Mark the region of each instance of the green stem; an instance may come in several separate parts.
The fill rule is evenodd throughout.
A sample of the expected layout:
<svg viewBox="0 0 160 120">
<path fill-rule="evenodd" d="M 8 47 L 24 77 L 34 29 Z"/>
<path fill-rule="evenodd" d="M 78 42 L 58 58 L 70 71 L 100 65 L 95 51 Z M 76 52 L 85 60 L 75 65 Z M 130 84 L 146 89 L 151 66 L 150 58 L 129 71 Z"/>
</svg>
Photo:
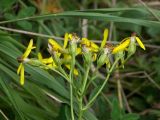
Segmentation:
<svg viewBox="0 0 160 120">
<path fill-rule="evenodd" d="M 108 75 L 107 76 L 102 85 L 98 91 L 92 98 L 88 103 L 83 109 L 84 110 L 88 109 L 98 96 L 102 91 L 110 77 L 111 73 L 115 67 L 119 59 L 116 59 L 116 60 L 113 64 L 110 70 L 109 71 Z"/>
<path fill-rule="evenodd" d="M 86 88 L 87 81 L 90 68 L 90 65 L 88 65 L 86 71 L 83 82 L 82 87 L 82 91 L 81 89 L 82 97 Z"/>
<path fill-rule="evenodd" d="M 82 120 L 83 112 L 82 108 L 83 106 L 82 107 L 83 103 L 82 105 L 83 100 L 82 95 L 79 101 L 79 111 L 78 120 Z"/>
<path fill-rule="evenodd" d="M 84 78 L 82 85 L 81 94 L 79 100 L 79 111 L 78 120 L 82 120 L 83 114 L 83 97 L 86 89 L 87 81 L 89 73 L 90 68 L 90 64 L 88 64 L 86 70 Z"/>
<path fill-rule="evenodd" d="M 49 67 L 46 65 L 42 65 L 45 67 L 55 72 L 64 78 L 69 82 L 70 82 L 70 81 L 69 77 L 65 74 L 60 72 L 54 68 L 53 67 Z"/>
<path fill-rule="evenodd" d="M 75 60 L 75 54 L 72 54 L 71 68 L 69 76 L 70 80 L 70 104 L 71 108 L 70 106 L 71 110 L 71 120 L 74 120 L 74 116 L 73 103 L 73 76 L 74 72 Z"/>
</svg>

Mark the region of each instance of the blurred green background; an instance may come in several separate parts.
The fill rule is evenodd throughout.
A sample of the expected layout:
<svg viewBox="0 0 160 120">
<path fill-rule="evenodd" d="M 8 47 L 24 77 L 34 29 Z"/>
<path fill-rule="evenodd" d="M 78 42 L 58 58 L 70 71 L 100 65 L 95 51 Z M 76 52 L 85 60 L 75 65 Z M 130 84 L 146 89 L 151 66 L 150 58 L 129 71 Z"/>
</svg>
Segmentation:
<svg viewBox="0 0 160 120">
<path fill-rule="evenodd" d="M 65 33 L 76 33 L 81 37 L 85 37 L 98 43 L 103 39 L 103 30 L 108 27 L 109 31 L 109 38 L 108 42 L 115 45 L 124 38 L 130 36 L 134 32 L 136 32 L 146 46 L 146 51 L 141 50 L 139 47 L 137 52 L 128 62 L 125 66 L 125 68 L 113 74 L 107 85 L 90 110 L 85 113 L 85 119 L 88 120 L 160 120 L 160 48 L 160 1 L 156 0 L 76 0 L 0 0 L 0 120 L 47 120 L 69 120 L 70 116 L 69 105 L 69 90 L 65 85 L 65 81 L 61 77 L 54 73 L 45 71 L 32 66 L 26 65 L 26 81 L 24 86 L 19 86 L 19 78 L 16 72 L 18 65 L 16 58 L 22 54 L 30 39 L 34 38 L 34 43 L 37 47 L 35 51 L 31 53 L 31 57 L 37 57 L 37 52 L 42 52 L 45 57 L 50 56 L 46 50 L 47 46 L 47 39 L 51 37 L 56 39 L 61 44 Z M 124 105 L 124 109 L 119 109 L 117 93 L 117 84 L 116 79 L 121 79 L 122 95 Z M 90 86 L 87 97 L 93 93 L 96 87 Z M 98 87 L 102 82 L 104 78 L 100 77 L 96 82 Z M 117 73 L 119 78 L 115 78 Z M 101 73 L 103 76 L 103 67 Z"/>
</svg>

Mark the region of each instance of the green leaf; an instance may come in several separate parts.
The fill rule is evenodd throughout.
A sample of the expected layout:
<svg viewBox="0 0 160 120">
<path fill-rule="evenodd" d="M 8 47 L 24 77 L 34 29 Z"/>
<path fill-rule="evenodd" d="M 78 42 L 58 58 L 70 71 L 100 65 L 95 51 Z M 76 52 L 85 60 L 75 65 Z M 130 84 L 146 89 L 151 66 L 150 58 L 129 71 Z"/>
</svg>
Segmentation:
<svg viewBox="0 0 160 120">
<path fill-rule="evenodd" d="M 21 12 L 19 12 L 17 17 L 20 18 L 26 17 L 34 15 L 35 11 L 35 8 L 33 7 L 26 7 L 28 8 L 24 8 L 19 11 Z"/>
<path fill-rule="evenodd" d="M 138 120 L 139 119 L 139 115 L 138 114 L 130 113 L 129 114 L 125 114 L 122 118 L 121 120 Z"/>
<path fill-rule="evenodd" d="M 111 116 L 111 120 L 120 120 L 120 119 L 122 116 L 121 112 L 118 101 L 117 99 L 113 99 L 112 107 Z"/>
<path fill-rule="evenodd" d="M 18 0 L 1 0 L 0 3 L 0 11 L 4 11 L 3 12 L 7 10 L 12 8 L 12 5 Z"/>
<path fill-rule="evenodd" d="M 21 9 L 19 13 L 18 14 L 17 18 L 19 18 L 28 17 L 34 15 L 35 11 L 35 8 L 33 7 L 26 7 L 28 8 Z M 32 24 L 29 22 L 25 20 L 26 21 L 21 21 L 17 23 L 17 24 L 25 30 L 31 30 L 32 28 Z"/>
</svg>

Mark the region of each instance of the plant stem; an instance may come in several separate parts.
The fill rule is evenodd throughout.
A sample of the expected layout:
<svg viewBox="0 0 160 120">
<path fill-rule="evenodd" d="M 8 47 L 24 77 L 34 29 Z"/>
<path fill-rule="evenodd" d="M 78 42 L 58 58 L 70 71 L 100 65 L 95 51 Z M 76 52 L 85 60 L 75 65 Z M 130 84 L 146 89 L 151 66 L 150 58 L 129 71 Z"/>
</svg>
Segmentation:
<svg viewBox="0 0 160 120">
<path fill-rule="evenodd" d="M 102 91 L 106 84 L 109 79 L 109 78 L 111 74 L 111 73 L 115 67 L 119 59 L 116 59 L 108 73 L 107 76 L 102 85 L 98 91 L 92 98 L 88 103 L 83 109 L 84 110 L 88 109 L 98 96 Z"/>
<path fill-rule="evenodd" d="M 82 108 L 83 108 L 82 104 L 83 106 L 83 98 L 82 95 L 79 101 L 79 111 L 78 120 L 82 120 L 83 112 Z"/>
<path fill-rule="evenodd" d="M 71 120 L 74 120 L 74 116 L 73 107 L 73 88 L 71 82 L 70 85 L 70 104 L 71 108 L 70 106 L 71 110 Z"/>
<path fill-rule="evenodd" d="M 83 112 L 83 97 L 86 89 L 87 81 L 89 73 L 90 68 L 90 64 L 88 64 L 86 70 L 84 78 L 82 85 L 81 94 L 79 100 L 79 111 L 78 120 L 82 120 Z"/>
<path fill-rule="evenodd" d="M 86 71 L 83 82 L 82 87 L 81 93 L 82 91 L 82 98 L 86 87 L 88 76 L 90 68 L 90 65 L 88 65 Z"/>
<path fill-rule="evenodd" d="M 70 106 L 71 112 L 71 120 L 74 120 L 74 116 L 73 103 L 73 76 L 74 72 L 75 60 L 75 54 L 72 54 L 71 68 L 69 78 L 70 76 L 70 104 L 71 108 Z"/>
</svg>

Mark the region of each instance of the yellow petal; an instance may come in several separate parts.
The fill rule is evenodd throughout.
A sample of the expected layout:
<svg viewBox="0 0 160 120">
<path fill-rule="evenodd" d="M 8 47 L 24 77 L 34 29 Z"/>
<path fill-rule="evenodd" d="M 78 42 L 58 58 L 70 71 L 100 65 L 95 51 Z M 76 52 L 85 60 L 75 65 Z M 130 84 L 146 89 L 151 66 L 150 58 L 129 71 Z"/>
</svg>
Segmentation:
<svg viewBox="0 0 160 120">
<path fill-rule="evenodd" d="M 92 57 L 93 61 L 96 61 L 97 57 L 97 54 L 95 52 Z"/>
<path fill-rule="evenodd" d="M 54 60 L 52 64 L 53 68 L 56 68 L 57 66 Z"/>
<path fill-rule="evenodd" d="M 81 44 L 84 45 L 86 45 L 88 48 L 90 45 L 90 41 L 86 38 L 82 38 Z"/>
<path fill-rule="evenodd" d="M 91 48 L 93 52 L 98 52 L 99 48 L 99 46 L 93 42 L 91 42 Z"/>
<path fill-rule="evenodd" d="M 76 55 L 78 55 L 82 53 L 81 48 L 77 48 L 76 51 Z"/>
<path fill-rule="evenodd" d="M 52 46 L 53 50 L 58 51 L 62 49 L 62 48 L 55 40 L 51 39 L 50 40 L 49 38 L 48 43 Z"/>
<path fill-rule="evenodd" d="M 106 61 L 106 67 L 109 68 L 111 67 L 110 61 Z"/>
<path fill-rule="evenodd" d="M 18 76 L 22 67 L 22 63 L 21 62 L 17 70 L 17 71 Z"/>
<path fill-rule="evenodd" d="M 43 58 L 41 53 L 39 51 L 38 56 L 38 58 L 41 62 Z"/>
<path fill-rule="evenodd" d="M 23 85 L 24 85 L 24 66 L 22 64 L 20 75 L 20 84 Z"/>
<path fill-rule="evenodd" d="M 130 42 L 130 38 L 127 39 L 122 43 L 113 49 L 112 54 L 114 54 L 120 51 L 123 51 L 124 50 L 129 46 Z"/>
<path fill-rule="evenodd" d="M 74 72 L 73 70 L 74 74 L 75 75 L 77 76 L 78 74 L 78 70 L 74 68 Z M 67 69 L 68 68 L 70 71 L 71 67 L 71 66 L 67 64 L 65 65 Z"/>
<path fill-rule="evenodd" d="M 51 57 L 43 59 L 42 58 L 42 63 L 47 64 L 49 64 L 53 62 L 53 58 Z"/>
<path fill-rule="evenodd" d="M 136 37 L 136 40 L 141 48 L 145 50 L 145 47 L 141 40 L 140 41 L 139 37 Z"/>
<path fill-rule="evenodd" d="M 72 34 L 69 34 L 68 37 L 71 41 L 73 36 Z"/>
<path fill-rule="evenodd" d="M 28 46 L 26 50 L 22 56 L 23 59 L 28 57 L 29 53 L 30 55 L 31 50 L 35 48 L 34 46 L 33 48 L 33 39 L 31 39 Z"/>
<path fill-rule="evenodd" d="M 67 54 L 64 54 L 64 60 L 66 61 L 70 61 L 71 59 L 71 55 Z"/>
<path fill-rule="evenodd" d="M 81 44 L 83 45 L 87 45 L 85 46 L 87 47 L 93 52 L 97 52 L 99 50 L 99 46 L 93 42 L 88 40 L 87 38 L 82 38 Z"/>
<path fill-rule="evenodd" d="M 78 70 L 76 69 L 74 69 L 74 75 L 78 76 Z"/>
<path fill-rule="evenodd" d="M 69 34 L 67 32 L 65 35 L 63 48 L 66 48 L 68 43 Z"/>
<path fill-rule="evenodd" d="M 108 29 L 106 29 L 104 30 L 103 39 L 101 43 L 101 47 L 102 49 L 105 45 L 108 38 L 108 33 L 109 33 Z"/>
</svg>

